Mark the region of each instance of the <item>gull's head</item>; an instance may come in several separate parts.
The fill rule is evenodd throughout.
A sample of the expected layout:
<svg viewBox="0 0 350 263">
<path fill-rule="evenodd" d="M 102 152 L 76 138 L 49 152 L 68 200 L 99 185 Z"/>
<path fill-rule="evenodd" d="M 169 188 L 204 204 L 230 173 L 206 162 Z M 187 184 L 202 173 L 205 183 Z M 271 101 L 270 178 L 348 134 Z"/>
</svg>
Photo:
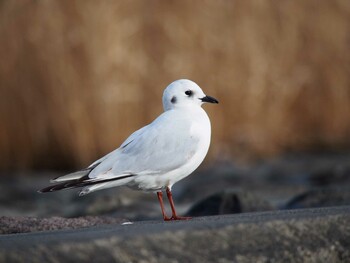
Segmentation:
<svg viewBox="0 0 350 263">
<path fill-rule="evenodd" d="M 219 103 L 216 99 L 210 96 L 205 95 L 201 88 L 194 82 L 190 80 L 185 79 L 181 79 L 173 82 L 164 90 L 163 97 L 163 106 L 165 111 L 176 108 L 180 107 L 199 106 L 206 102 L 211 103 Z"/>
</svg>

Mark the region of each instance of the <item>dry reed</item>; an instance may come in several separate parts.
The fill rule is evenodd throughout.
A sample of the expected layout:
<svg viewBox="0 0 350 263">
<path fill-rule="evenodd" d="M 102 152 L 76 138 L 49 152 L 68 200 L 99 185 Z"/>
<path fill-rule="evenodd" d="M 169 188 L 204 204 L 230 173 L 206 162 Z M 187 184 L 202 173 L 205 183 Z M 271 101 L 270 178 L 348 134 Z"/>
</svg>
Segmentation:
<svg viewBox="0 0 350 263">
<path fill-rule="evenodd" d="M 323 1 L 243 1 L 80 1 L 76 0 L 46 1 L 23 0 L 19 1 L 1 1 L 0 6 L 0 157 L 0 168 L 70 168 L 85 165 L 99 156 L 117 147 L 129 133 L 149 122 L 161 112 L 161 94 L 166 85 L 175 79 L 186 78 L 194 80 L 209 94 L 219 98 L 220 104 L 214 107 L 206 106 L 212 121 L 213 131 L 213 142 L 210 152 L 210 158 L 228 158 L 240 156 L 269 156 L 289 151 L 346 149 L 349 145 L 350 123 L 350 1 L 343 0 Z"/>
</svg>

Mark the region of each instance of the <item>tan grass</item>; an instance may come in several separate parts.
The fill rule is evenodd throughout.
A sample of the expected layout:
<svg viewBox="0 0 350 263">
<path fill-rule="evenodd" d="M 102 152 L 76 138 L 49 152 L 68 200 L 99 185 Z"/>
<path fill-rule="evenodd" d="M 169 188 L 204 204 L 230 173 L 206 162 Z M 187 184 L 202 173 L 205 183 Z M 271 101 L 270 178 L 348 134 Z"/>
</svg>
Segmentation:
<svg viewBox="0 0 350 263">
<path fill-rule="evenodd" d="M 316 1 L 243 1 L 79 1 L 36 1 L 24 0 L 20 1 L 1 1 L 0 9 L 0 168 L 44 168 L 82 166 L 119 145 L 129 133 L 149 122 L 161 112 L 161 94 L 167 84 L 178 78 L 188 78 L 194 80 L 209 94 L 218 98 L 221 102 L 217 107 L 206 106 L 212 121 L 213 131 L 213 142 L 210 152 L 211 159 L 244 156 L 268 156 L 289 151 L 346 149 L 349 145 L 350 125 L 350 0 Z"/>
</svg>

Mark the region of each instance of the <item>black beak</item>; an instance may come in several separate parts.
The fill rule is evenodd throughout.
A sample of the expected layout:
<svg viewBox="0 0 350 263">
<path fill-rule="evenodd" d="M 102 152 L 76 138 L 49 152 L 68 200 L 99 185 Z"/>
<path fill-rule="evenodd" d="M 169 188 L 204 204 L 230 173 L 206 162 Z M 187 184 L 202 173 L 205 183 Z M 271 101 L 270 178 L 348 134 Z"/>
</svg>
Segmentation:
<svg viewBox="0 0 350 263">
<path fill-rule="evenodd" d="M 211 103 L 215 103 L 217 104 L 219 103 L 218 100 L 217 100 L 214 98 L 210 96 L 206 96 L 202 98 L 199 99 L 203 102 Z"/>
</svg>

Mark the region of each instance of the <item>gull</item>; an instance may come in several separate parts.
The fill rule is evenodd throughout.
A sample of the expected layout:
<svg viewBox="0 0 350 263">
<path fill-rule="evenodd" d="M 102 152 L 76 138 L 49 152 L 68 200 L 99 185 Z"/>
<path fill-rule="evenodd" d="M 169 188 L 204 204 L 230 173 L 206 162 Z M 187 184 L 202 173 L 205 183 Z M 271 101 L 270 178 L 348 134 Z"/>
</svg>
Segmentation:
<svg viewBox="0 0 350 263">
<path fill-rule="evenodd" d="M 51 180 L 55 184 L 40 190 L 39 193 L 51 192 L 65 189 L 82 188 L 78 195 L 82 196 L 98 190 L 119 186 L 127 186 L 133 189 L 157 193 L 164 221 L 175 220 L 185 220 L 190 218 L 177 215 L 171 192 L 172 187 L 175 183 L 191 174 L 203 161 L 208 151 L 211 138 L 211 124 L 208 116 L 201 106 L 204 103 L 219 103 L 215 98 L 205 95 L 201 88 L 193 81 L 185 79 L 173 81 L 164 91 L 162 100 L 164 112 L 151 123 L 133 133 L 122 143 L 120 147 L 96 161 L 86 168 Z M 172 212 L 171 218 L 167 216 L 164 208 L 163 195 L 165 189 Z"/>
</svg>

